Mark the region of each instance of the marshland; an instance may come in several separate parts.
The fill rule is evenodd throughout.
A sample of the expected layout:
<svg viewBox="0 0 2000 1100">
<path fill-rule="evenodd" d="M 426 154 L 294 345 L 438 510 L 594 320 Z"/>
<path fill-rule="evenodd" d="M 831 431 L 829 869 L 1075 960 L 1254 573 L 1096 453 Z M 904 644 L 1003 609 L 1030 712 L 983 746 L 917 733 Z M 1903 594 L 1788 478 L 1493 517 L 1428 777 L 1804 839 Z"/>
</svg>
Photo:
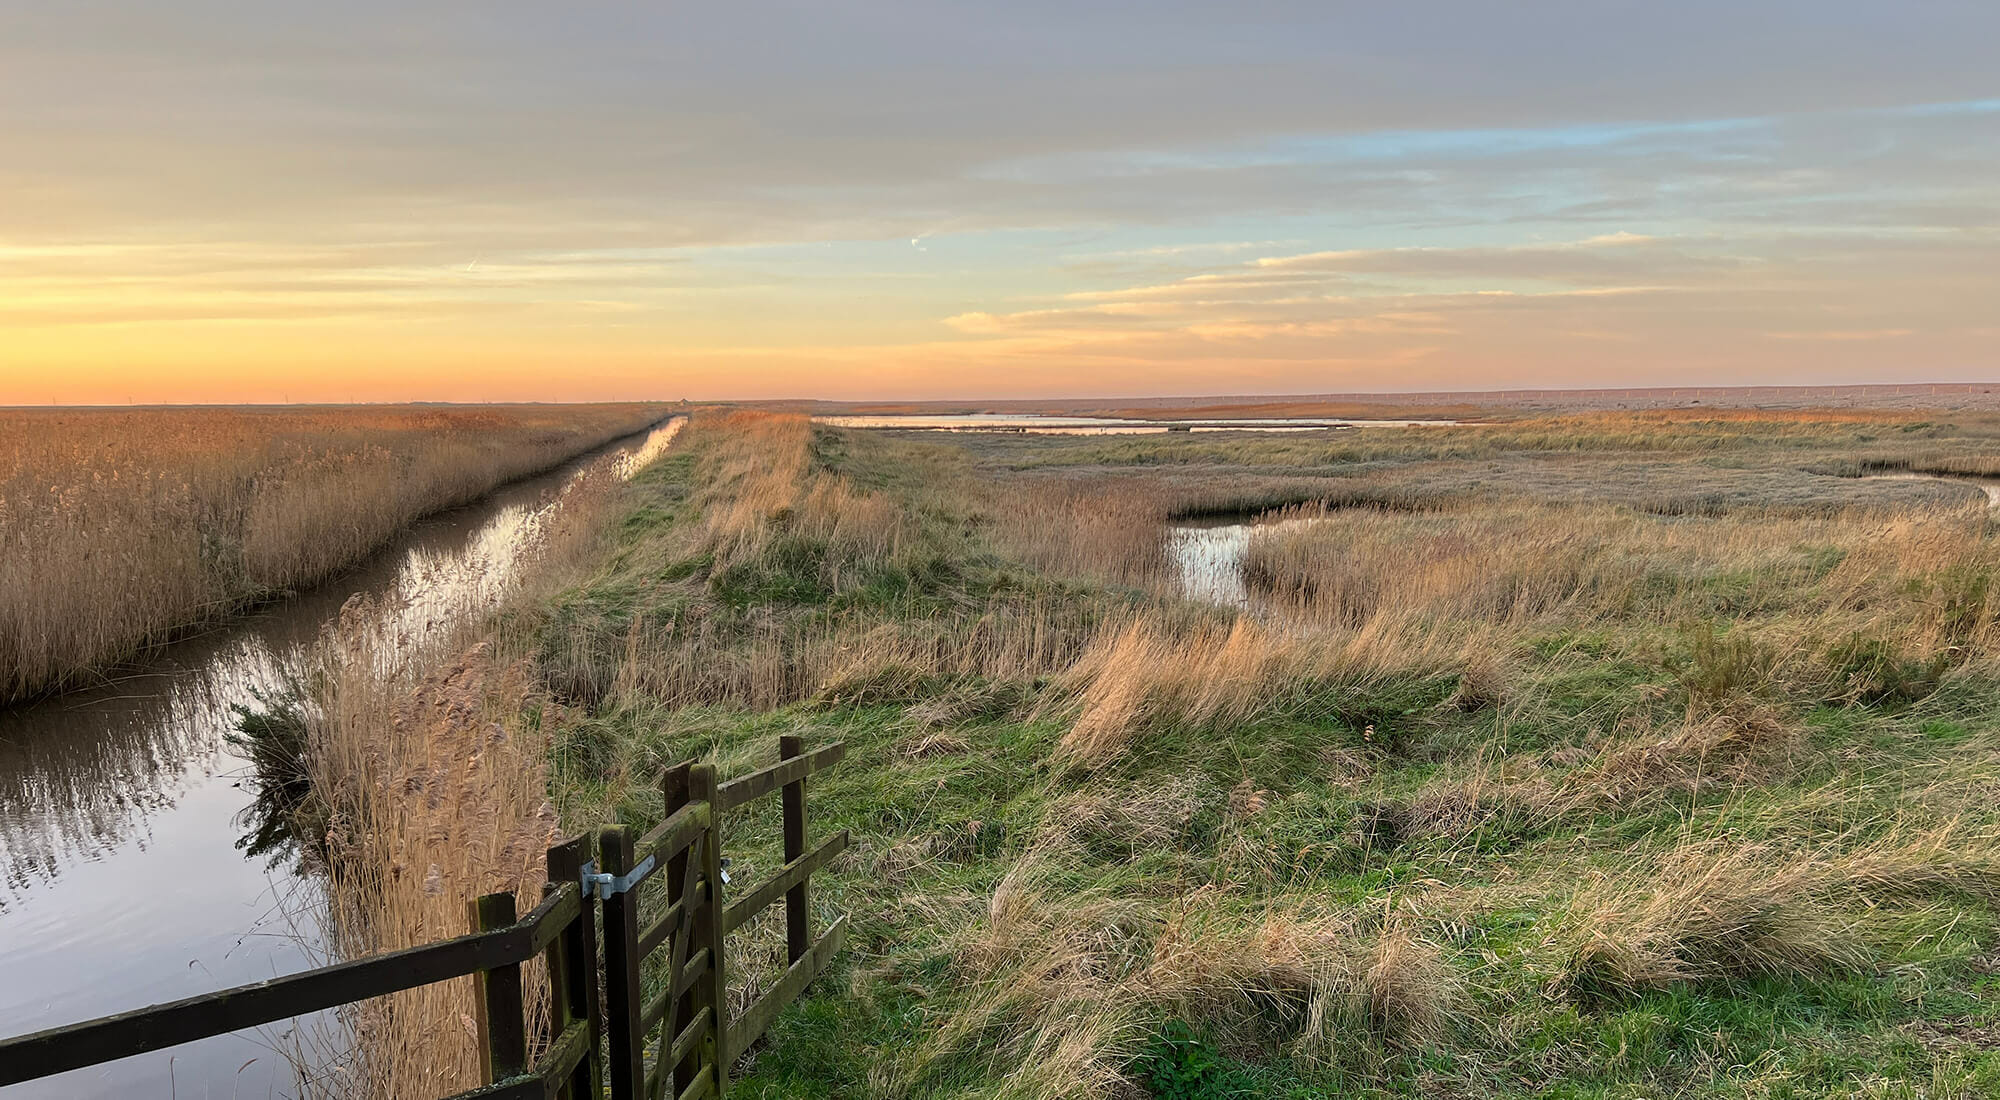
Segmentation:
<svg viewBox="0 0 2000 1100">
<path fill-rule="evenodd" d="M 853 833 L 812 902 L 853 922 L 846 954 L 736 1067 L 736 1097 L 1980 1097 L 2000 1091 L 2000 923 L 1999 528 L 1978 477 L 2000 474 L 2000 417 L 1974 412 L 1679 411 L 1496 416 L 1488 422 L 1255 432 L 1084 435 L 866 430 L 747 409 L 701 408 L 652 460 L 594 479 L 513 584 L 471 600 L 441 628 L 352 600 L 232 722 L 268 836 L 298 867 L 331 955 L 358 955 L 463 932 L 468 897 L 538 884 L 549 839 L 608 822 L 658 823 L 660 770 L 690 757 L 739 773 L 769 759 L 781 734 L 849 744 L 849 760 L 813 787 L 814 828 Z M 371 1003 L 325 1024 L 321 1042 L 276 1041 L 297 1071 L 278 1091 L 406 1097 L 466 1087 L 475 1071 L 469 983 Z M 782 928 L 756 924 L 731 965 L 731 996 L 745 1004 L 785 969 Z M 742 884 L 783 864 L 775 814 L 724 822 Z"/>
<path fill-rule="evenodd" d="M 0 1032 L 9 1035 L 297 971 L 341 955 L 341 927 L 331 921 L 324 877 L 281 820 L 258 812 L 298 786 L 297 752 L 265 734 L 288 728 L 267 718 L 316 664 L 310 657 L 329 628 L 403 639 L 401 661 L 524 586 L 593 536 L 592 507 L 626 469 L 660 452 L 678 425 L 644 431 L 667 414 L 658 406 L 16 411 L 7 443 L 20 458 L 1 535 L 15 552 L 0 601 L 17 610 L 60 599 L 105 601 L 105 607 L 39 608 L 41 623 L 138 626 L 118 605 L 127 592 L 156 617 L 151 641 L 111 664 L 65 669 L 81 685 L 0 710 L 0 969 Z M 8 1095 L 261 1094 L 294 1081 L 293 1060 L 323 1064 L 354 1046 L 341 1020 L 303 1021 L 289 1030 L 231 1036 L 6 1090 Z M 278 546 L 275 535 L 310 535 L 295 551 L 337 563 L 339 549 L 359 559 L 314 582 L 293 571 L 296 590 L 230 589 L 204 558 L 180 556 L 182 524 L 199 524 L 214 557 L 240 558 L 242 545 Z M 234 594 L 228 607 L 147 603 L 142 579 Z M 10 619 L 9 656 L 79 652 L 49 646 L 81 635 L 16 633 Z M 261 517 L 301 512 L 318 499 L 326 509 L 304 521 L 265 527 Z M 135 551 L 151 544 L 163 560 L 135 561 Z M 411 510 L 396 524 L 386 509 Z"/>
</svg>

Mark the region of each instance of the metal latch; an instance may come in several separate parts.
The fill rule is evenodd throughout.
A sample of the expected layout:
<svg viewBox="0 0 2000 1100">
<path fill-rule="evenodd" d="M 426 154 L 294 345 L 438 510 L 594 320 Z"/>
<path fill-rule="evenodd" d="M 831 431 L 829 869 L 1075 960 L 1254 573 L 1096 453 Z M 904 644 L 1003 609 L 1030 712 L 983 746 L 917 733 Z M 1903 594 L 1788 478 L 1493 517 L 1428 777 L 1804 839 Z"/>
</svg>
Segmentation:
<svg viewBox="0 0 2000 1100">
<path fill-rule="evenodd" d="M 719 873 L 722 884 L 729 885 L 732 881 L 729 871 L 731 864 L 730 857 L 724 856 L 719 858 Z"/>
<path fill-rule="evenodd" d="M 655 858 L 649 855 L 630 871 L 623 875 L 617 876 L 596 871 L 596 861 L 588 861 L 581 868 L 581 883 L 585 893 L 596 896 L 599 900 L 606 900 L 615 895 L 626 893 L 645 878 L 655 865 Z"/>
</svg>

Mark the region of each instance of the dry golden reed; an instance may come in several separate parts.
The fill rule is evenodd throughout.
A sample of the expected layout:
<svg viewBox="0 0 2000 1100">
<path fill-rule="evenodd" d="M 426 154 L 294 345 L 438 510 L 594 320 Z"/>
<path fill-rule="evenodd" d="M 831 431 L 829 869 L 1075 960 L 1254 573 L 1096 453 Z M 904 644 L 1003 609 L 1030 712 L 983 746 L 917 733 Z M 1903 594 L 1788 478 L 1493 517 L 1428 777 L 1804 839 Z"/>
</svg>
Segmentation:
<svg viewBox="0 0 2000 1100">
<path fill-rule="evenodd" d="M 1061 675 L 1048 707 L 1075 716 L 1061 746 L 1074 761 L 1093 765 L 1114 758 L 1142 733 L 1174 727 L 1222 733 L 1285 714 L 1306 696 L 1335 701 L 1390 678 L 1455 674 L 1471 666 L 1483 646 L 1477 636 L 1432 629 L 1390 615 L 1377 616 L 1353 629 L 1305 631 L 1244 617 L 1177 626 L 1165 615 L 1142 613 L 1099 631 L 1088 648 Z"/>
<path fill-rule="evenodd" d="M 543 677 L 515 639 L 495 627 L 495 612 L 571 580 L 602 538 L 616 488 L 651 446 L 630 458 L 606 456 L 571 478 L 519 529 L 507 572 L 444 593 L 457 606 L 438 606 L 435 593 L 405 594 L 426 601 L 421 616 L 386 600 L 353 600 L 322 639 L 314 656 L 305 756 L 324 837 L 332 945 L 338 956 L 356 958 L 450 938 L 471 931 L 468 906 L 483 893 L 512 892 L 522 915 L 538 903 L 546 874 L 545 851 L 562 837 L 548 787 L 550 740 L 562 714 L 545 696 Z M 355 1034 L 350 1053 L 333 1072 L 301 1070 L 301 1081 L 322 1081 L 328 1095 L 390 1098 L 449 1094 L 484 1083 L 477 1042 L 475 984 L 463 978 L 354 1005 L 347 1018 Z M 531 1038 L 546 1039 L 546 975 L 533 963 L 526 969 Z M 658 446 L 673 437 L 672 425 L 651 437 Z"/>
<path fill-rule="evenodd" d="M 249 601 L 316 582 L 362 558 L 412 521 L 645 426 L 661 415 L 653 406 L 621 405 L 560 407 L 116 410 L 16 410 L 0 413 L 0 703 L 70 683 L 175 632 L 229 613 Z"/>
<path fill-rule="evenodd" d="M 483 644 L 416 681 L 382 675 L 377 654 L 366 641 L 348 644 L 329 666 L 310 734 L 308 758 L 314 789 L 332 810 L 326 844 L 334 948 L 344 957 L 358 958 L 451 938 L 469 932 L 468 901 L 488 892 L 512 891 L 523 914 L 537 902 L 545 874 L 545 850 L 560 840 L 555 810 L 547 798 L 547 739 L 530 715 L 540 708 L 532 669 L 522 662 L 502 662 Z M 485 1083 L 477 1036 L 477 989 L 470 978 L 430 985 L 362 1003 L 351 1011 L 355 1051 L 339 1080 L 341 1095 L 387 1098 L 449 1094 Z M 532 1013 L 546 1006 L 545 974 L 530 966 L 527 999 Z"/>
</svg>

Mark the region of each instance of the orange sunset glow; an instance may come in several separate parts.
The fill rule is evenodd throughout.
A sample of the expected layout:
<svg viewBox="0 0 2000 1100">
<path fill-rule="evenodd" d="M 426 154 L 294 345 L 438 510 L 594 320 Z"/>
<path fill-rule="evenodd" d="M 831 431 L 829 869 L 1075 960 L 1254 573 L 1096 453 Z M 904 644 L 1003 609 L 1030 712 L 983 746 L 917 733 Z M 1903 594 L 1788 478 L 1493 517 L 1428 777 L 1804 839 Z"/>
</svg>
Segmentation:
<svg viewBox="0 0 2000 1100">
<path fill-rule="evenodd" d="M 1709 4 L 1647 12 L 1562 4 L 1521 12 L 1463 3 L 1418 10 L 1199 7 L 1149 14 L 1139 30 L 1117 9 L 910 10 L 894 5 L 776 11 L 489 6 L 408 12 L 63 5 L 5 16 L 0 62 L 0 404 L 786 397 L 938 398 L 1974 380 L 1991 376 L 2000 339 L 2000 111 L 1989 76 L 1990 8 L 1923 4 L 1918 14 L 1840 2 L 1800 13 Z"/>
</svg>

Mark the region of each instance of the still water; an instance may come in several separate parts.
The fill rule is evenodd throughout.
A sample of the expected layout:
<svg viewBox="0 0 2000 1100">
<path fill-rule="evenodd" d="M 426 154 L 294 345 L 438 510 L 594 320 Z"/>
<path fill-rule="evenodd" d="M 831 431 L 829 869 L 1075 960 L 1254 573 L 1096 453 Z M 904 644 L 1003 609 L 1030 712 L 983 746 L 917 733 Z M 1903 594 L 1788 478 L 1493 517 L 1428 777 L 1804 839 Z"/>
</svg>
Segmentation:
<svg viewBox="0 0 2000 1100">
<path fill-rule="evenodd" d="M 511 485 L 473 505 L 423 521 L 395 545 L 335 581 L 165 650 L 112 682 L 0 714 L 0 1036 L 10 1036 L 281 975 L 324 963 L 319 884 L 281 853 L 276 862 L 241 851 L 252 793 L 241 783 L 248 765 L 225 744 L 239 706 L 255 706 L 258 692 L 278 688 L 286 661 L 312 643 L 354 595 L 377 597 L 380 621 L 365 625 L 386 637 L 416 637 L 499 597 L 588 470 L 628 477 L 665 450 L 682 423 L 678 419 L 536 478 Z M 336 1055 L 342 1041 L 332 1020 L 318 1019 L 299 1028 L 226 1036 L 0 1090 L 0 1097 L 263 1097 L 291 1095 L 294 1075 L 283 1051 L 304 1048 L 309 1061 Z"/>
<path fill-rule="evenodd" d="M 1459 422 L 1448 420 L 1348 420 L 1328 418 L 1257 418 L 1188 420 L 1173 423 L 1125 418 L 1023 414 L 971 414 L 963 415 L 821 415 L 813 419 L 839 427 L 883 429 L 1085 435 L 1164 434 L 1176 428 L 1192 432 L 1242 431 L 1295 432 L 1365 427 L 1453 426 Z"/>
<path fill-rule="evenodd" d="M 1243 577 L 1244 562 L 1253 532 L 1264 530 L 1286 530 L 1323 521 L 1316 516 L 1280 518 L 1232 518 L 1182 521 L 1168 526 L 1165 536 L 1167 554 L 1176 571 L 1178 587 L 1184 597 L 1230 607 L 1248 608 L 1252 602 Z"/>
</svg>

